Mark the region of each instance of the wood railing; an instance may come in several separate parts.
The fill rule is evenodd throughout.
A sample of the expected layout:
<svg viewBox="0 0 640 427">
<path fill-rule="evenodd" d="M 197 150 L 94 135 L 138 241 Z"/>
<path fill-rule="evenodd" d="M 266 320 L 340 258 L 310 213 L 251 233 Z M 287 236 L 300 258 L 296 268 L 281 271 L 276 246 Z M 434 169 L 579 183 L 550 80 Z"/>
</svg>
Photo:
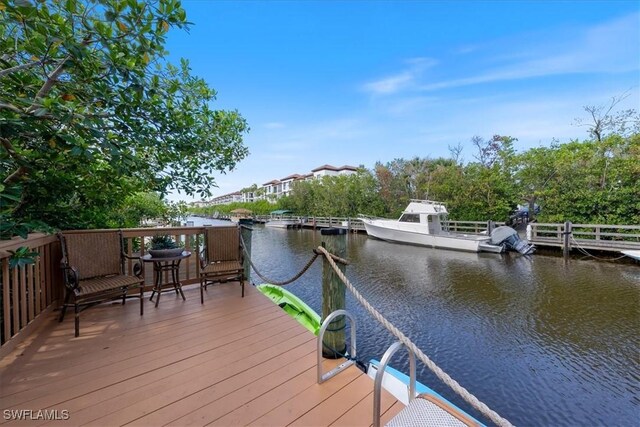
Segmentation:
<svg viewBox="0 0 640 427">
<path fill-rule="evenodd" d="M 603 250 L 610 250 L 640 249 L 640 226 L 632 225 L 575 224 L 568 222 L 563 224 L 553 223 L 538 223 L 534 222 L 529 224 L 530 228 L 527 238 L 533 243 L 542 246 L 554 246 L 569 250 L 576 248 Z"/>
<path fill-rule="evenodd" d="M 0 344 L 3 346 L 19 333 L 34 326 L 34 321 L 43 313 L 52 309 L 63 296 L 63 287 L 60 267 L 61 251 L 58 239 L 54 236 L 37 233 L 29 235 L 27 239 L 17 238 L 0 242 L 0 280 L 1 288 L 0 293 L 2 300 L 0 307 L 1 333 Z M 31 251 L 39 253 L 34 263 L 10 269 L 9 259 L 12 251 L 16 251 L 19 247 L 28 247 Z"/>
<path fill-rule="evenodd" d="M 320 228 L 332 227 L 347 228 L 351 230 L 361 231 L 365 230 L 364 224 L 360 218 L 341 217 L 312 217 L 286 216 L 279 216 L 278 219 L 289 219 L 301 222 L 302 226 L 313 228 L 314 226 Z M 488 221 L 447 221 L 443 223 L 443 227 L 449 231 L 470 234 L 479 234 L 486 231 L 488 227 Z M 272 218 L 270 215 L 254 216 L 254 220 L 258 222 L 265 222 Z M 498 226 L 505 225 L 505 222 L 494 222 L 494 226 Z"/>
</svg>

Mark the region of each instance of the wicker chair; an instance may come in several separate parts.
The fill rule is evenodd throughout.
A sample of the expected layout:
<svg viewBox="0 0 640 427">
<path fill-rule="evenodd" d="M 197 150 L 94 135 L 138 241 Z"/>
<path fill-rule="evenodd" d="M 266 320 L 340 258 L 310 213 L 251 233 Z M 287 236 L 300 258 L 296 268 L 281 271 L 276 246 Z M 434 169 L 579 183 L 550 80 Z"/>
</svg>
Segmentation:
<svg viewBox="0 0 640 427">
<path fill-rule="evenodd" d="M 75 313 L 75 336 L 79 337 L 79 313 L 89 307 L 104 302 L 121 298 L 123 305 L 127 297 L 137 297 L 140 301 L 140 315 L 143 315 L 143 303 L 144 281 L 141 263 L 139 257 L 129 257 L 124 252 L 123 238 L 120 229 L 94 232 L 64 232 L 58 233 L 62 248 L 63 258 L 61 262 L 66 290 L 65 300 L 60 314 L 59 321 L 63 321 L 67 307 L 73 306 Z M 139 260 L 133 266 L 134 277 L 125 273 L 125 259 Z M 136 288 L 140 289 L 139 295 L 127 295 L 127 290 Z"/>
<path fill-rule="evenodd" d="M 204 292 L 209 284 L 235 279 L 240 281 L 242 297 L 244 297 L 244 284 L 245 278 L 243 265 L 244 259 L 239 226 L 226 226 L 222 227 L 205 227 L 205 245 L 201 255 L 200 285 L 201 303 L 204 303 Z"/>
</svg>

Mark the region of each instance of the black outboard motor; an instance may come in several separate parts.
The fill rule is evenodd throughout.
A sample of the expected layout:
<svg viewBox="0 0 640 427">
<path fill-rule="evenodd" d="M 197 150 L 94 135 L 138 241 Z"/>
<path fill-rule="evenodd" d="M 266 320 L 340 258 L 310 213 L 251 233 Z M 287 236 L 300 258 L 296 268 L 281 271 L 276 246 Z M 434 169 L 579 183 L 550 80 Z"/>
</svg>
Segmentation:
<svg viewBox="0 0 640 427">
<path fill-rule="evenodd" d="M 534 246 L 525 240 L 520 239 L 517 231 L 510 227 L 506 226 L 501 226 L 494 229 L 491 233 L 491 244 L 498 245 L 504 244 L 510 250 L 514 250 L 524 255 L 532 254 L 535 250 Z"/>
</svg>

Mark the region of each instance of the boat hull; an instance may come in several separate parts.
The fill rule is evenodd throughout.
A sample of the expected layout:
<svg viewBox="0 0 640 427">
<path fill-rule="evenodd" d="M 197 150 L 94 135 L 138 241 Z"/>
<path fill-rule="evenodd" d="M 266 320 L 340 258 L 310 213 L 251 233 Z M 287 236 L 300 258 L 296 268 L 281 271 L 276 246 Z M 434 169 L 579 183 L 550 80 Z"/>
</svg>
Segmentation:
<svg viewBox="0 0 640 427">
<path fill-rule="evenodd" d="M 431 234 L 427 233 L 426 227 L 421 224 L 401 223 L 396 221 L 380 219 L 362 219 L 368 235 L 383 240 L 429 247 L 445 249 L 449 249 L 472 252 L 479 252 L 482 250 L 481 243 L 485 246 L 489 244 L 490 237 L 486 236 L 470 235 L 444 232 L 436 234 Z M 500 252 L 498 248 L 490 252 Z"/>
<path fill-rule="evenodd" d="M 624 250 L 620 252 L 629 257 L 637 260 L 640 261 L 640 250 Z"/>
<path fill-rule="evenodd" d="M 265 223 L 265 227 L 280 228 L 286 229 L 298 227 L 300 224 L 300 222 L 295 220 L 270 220 Z"/>
</svg>

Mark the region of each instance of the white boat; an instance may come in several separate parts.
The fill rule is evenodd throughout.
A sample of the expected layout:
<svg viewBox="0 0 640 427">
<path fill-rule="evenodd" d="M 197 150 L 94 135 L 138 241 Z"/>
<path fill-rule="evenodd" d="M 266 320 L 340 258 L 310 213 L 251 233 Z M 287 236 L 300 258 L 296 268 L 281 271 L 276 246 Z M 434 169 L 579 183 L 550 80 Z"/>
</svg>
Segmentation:
<svg viewBox="0 0 640 427">
<path fill-rule="evenodd" d="M 300 221 L 291 219 L 269 219 L 265 224 L 266 227 L 283 228 L 287 229 L 288 228 L 294 228 L 299 226 L 300 225 Z"/>
<path fill-rule="evenodd" d="M 447 232 L 443 227 L 448 211 L 443 203 L 427 200 L 418 200 L 412 199 L 398 220 L 384 219 L 360 216 L 368 235 L 383 240 L 437 248 L 450 249 L 473 252 L 478 252 L 482 251 L 499 253 L 504 251 L 504 246 L 500 244 L 492 244 L 490 235 L 482 235 Z"/>
<path fill-rule="evenodd" d="M 637 260 L 640 261 L 640 250 L 624 250 L 620 252 L 629 257 Z"/>
<path fill-rule="evenodd" d="M 301 226 L 301 221 L 298 219 L 283 217 L 285 215 L 290 215 L 292 211 L 284 210 L 277 210 L 272 212 L 271 213 L 271 217 L 265 224 L 266 227 L 283 228 L 287 229 L 290 228 L 295 228 Z"/>
<path fill-rule="evenodd" d="M 230 218 L 231 222 L 238 224 L 250 225 L 253 223 L 252 216 L 252 211 L 247 209 L 241 208 L 230 211 L 231 214 Z"/>
</svg>

